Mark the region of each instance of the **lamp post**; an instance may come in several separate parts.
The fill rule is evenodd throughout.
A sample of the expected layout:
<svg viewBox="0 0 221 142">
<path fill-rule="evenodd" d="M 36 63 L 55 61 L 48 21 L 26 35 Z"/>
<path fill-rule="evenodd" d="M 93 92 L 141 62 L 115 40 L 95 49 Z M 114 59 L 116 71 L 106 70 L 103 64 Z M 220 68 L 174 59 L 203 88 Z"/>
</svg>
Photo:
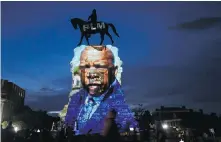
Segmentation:
<svg viewBox="0 0 221 142">
<path fill-rule="evenodd" d="M 164 130 L 168 129 L 168 124 L 164 123 L 163 125 L 162 123 L 162 127 Z"/>
<path fill-rule="evenodd" d="M 209 129 L 209 130 L 213 137 L 214 141 L 215 142 L 216 140 L 215 136 L 215 132 L 213 128 Z"/>
<path fill-rule="evenodd" d="M 17 125 L 16 127 L 15 125 L 14 130 L 17 134 L 18 129 Z"/>
</svg>

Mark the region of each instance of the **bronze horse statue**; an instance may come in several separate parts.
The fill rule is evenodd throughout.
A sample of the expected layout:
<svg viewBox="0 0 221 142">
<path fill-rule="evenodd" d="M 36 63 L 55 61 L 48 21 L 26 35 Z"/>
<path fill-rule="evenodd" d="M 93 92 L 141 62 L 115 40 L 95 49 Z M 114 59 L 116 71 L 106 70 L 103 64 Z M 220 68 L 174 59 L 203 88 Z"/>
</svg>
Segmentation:
<svg viewBox="0 0 221 142">
<path fill-rule="evenodd" d="M 111 27 L 114 33 L 119 37 L 119 36 L 114 25 L 110 23 L 98 22 L 97 22 L 95 26 L 93 23 L 86 21 L 83 20 L 79 18 L 74 18 L 72 19 L 71 20 L 72 25 L 76 30 L 79 26 L 81 32 L 81 36 L 80 41 L 78 45 L 78 46 L 81 45 L 83 38 L 84 37 L 85 37 L 88 44 L 89 46 L 89 40 L 88 40 L 92 34 L 95 34 L 100 33 L 101 39 L 100 45 L 102 45 L 104 40 L 104 36 L 105 34 L 111 39 L 112 45 L 114 42 L 112 38 L 112 37 L 108 31 L 109 27 Z"/>
</svg>

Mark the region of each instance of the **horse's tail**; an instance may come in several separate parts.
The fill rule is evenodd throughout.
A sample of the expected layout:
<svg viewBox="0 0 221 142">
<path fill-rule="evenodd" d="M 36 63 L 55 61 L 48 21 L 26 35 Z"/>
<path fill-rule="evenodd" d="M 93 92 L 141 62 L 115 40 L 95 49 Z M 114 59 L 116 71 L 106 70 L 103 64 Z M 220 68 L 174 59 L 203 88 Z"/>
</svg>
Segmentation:
<svg viewBox="0 0 221 142">
<path fill-rule="evenodd" d="M 113 24 L 109 23 L 108 25 L 112 28 L 113 32 L 119 37 L 120 37 L 116 30 L 115 26 Z"/>
</svg>

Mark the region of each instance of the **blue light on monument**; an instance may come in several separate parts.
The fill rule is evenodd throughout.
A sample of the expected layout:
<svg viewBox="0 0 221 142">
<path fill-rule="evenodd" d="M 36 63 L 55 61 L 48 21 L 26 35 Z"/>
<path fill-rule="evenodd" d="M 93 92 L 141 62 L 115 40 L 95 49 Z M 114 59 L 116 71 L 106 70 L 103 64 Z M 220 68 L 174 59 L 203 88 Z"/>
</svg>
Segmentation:
<svg viewBox="0 0 221 142">
<path fill-rule="evenodd" d="M 78 130 L 80 132 L 77 134 L 86 134 L 91 128 L 92 130 L 91 134 L 92 133 L 99 133 L 102 131 L 103 125 L 104 120 L 106 116 L 110 109 L 115 109 L 118 113 L 116 120 L 116 121 L 119 125 L 121 127 L 120 130 L 121 132 L 128 131 L 129 127 L 136 127 L 137 123 L 134 119 L 134 118 L 133 114 L 129 108 L 129 107 L 125 102 L 125 98 L 119 83 L 117 81 L 116 84 L 109 90 L 114 91 L 107 97 L 106 97 L 97 109 L 93 114 L 93 116 L 88 120 L 87 118 L 81 119 L 79 119 L 79 114 L 82 109 L 82 107 L 84 103 L 84 101 L 87 96 L 87 92 L 83 89 L 80 90 L 77 94 L 73 95 L 69 104 L 69 105 L 66 117 L 65 122 L 72 126 L 74 128 Z"/>
<path fill-rule="evenodd" d="M 118 48 L 108 45 L 100 51 L 91 47 L 87 47 L 82 45 L 74 49 L 75 55 L 71 62 L 72 68 L 71 70 L 74 84 L 72 87 L 74 93 L 71 95 L 66 114 L 65 119 L 65 123 L 73 128 L 77 133 L 75 134 L 79 135 L 88 133 L 90 131 L 91 134 L 96 133 L 101 133 L 104 125 L 104 121 L 108 113 L 112 109 L 116 109 L 117 113 L 116 121 L 120 129 L 120 132 L 124 132 L 129 131 L 129 127 L 137 127 L 137 123 L 134 118 L 133 114 L 128 106 L 125 101 L 125 97 L 123 92 L 121 88 L 121 84 L 122 62 L 118 56 Z M 76 86 L 76 80 L 81 82 L 85 82 L 85 77 L 83 74 L 83 79 L 79 78 L 82 74 L 77 75 L 79 71 L 75 69 L 78 68 L 81 62 L 88 62 L 86 60 L 84 61 L 81 55 L 84 56 L 89 55 L 85 59 L 88 57 L 93 61 L 93 57 L 97 61 L 98 58 L 93 55 L 97 55 L 96 54 L 101 56 L 106 55 L 107 60 L 114 56 L 114 66 L 119 67 L 115 75 L 114 74 L 115 78 L 109 88 L 107 87 L 103 94 L 99 95 L 98 97 L 89 95 L 87 89 L 83 86 Z M 100 74 L 99 81 L 104 82 L 108 76 L 103 76 Z M 110 74 L 109 79 L 114 75 Z M 85 53 L 81 53 L 87 49 Z M 98 69 L 96 73 L 100 73 Z M 96 80 L 90 79 L 94 82 Z"/>
</svg>

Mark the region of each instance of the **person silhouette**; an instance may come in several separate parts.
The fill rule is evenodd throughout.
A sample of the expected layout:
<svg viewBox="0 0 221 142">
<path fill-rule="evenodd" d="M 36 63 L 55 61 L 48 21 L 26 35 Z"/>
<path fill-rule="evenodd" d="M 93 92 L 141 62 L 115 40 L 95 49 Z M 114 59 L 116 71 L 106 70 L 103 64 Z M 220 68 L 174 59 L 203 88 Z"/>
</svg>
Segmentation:
<svg viewBox="0 0 221 142">
<path fill-rule="evenodd" d="M 96 29 L 97 25 L 96 27 L 97 19 L 96 9 L 93 9 L 92 14 L 88 17 L 88 21 L 92 22 L 93 28 L 91 29 Z"/>
<path fill-rule="evenodd" d="M 108 113 L 106 118 L 104 124 L 103 132 L 101 134 L 103 137 L 104 142 L 111 142 L 116 141 L 114 142 L 119 142 L 120 138 L 120 136 L 119 129 L 115 120 L 116 119 L 117 111 L 115 109 L 111 109 Z"/>
</svg>

